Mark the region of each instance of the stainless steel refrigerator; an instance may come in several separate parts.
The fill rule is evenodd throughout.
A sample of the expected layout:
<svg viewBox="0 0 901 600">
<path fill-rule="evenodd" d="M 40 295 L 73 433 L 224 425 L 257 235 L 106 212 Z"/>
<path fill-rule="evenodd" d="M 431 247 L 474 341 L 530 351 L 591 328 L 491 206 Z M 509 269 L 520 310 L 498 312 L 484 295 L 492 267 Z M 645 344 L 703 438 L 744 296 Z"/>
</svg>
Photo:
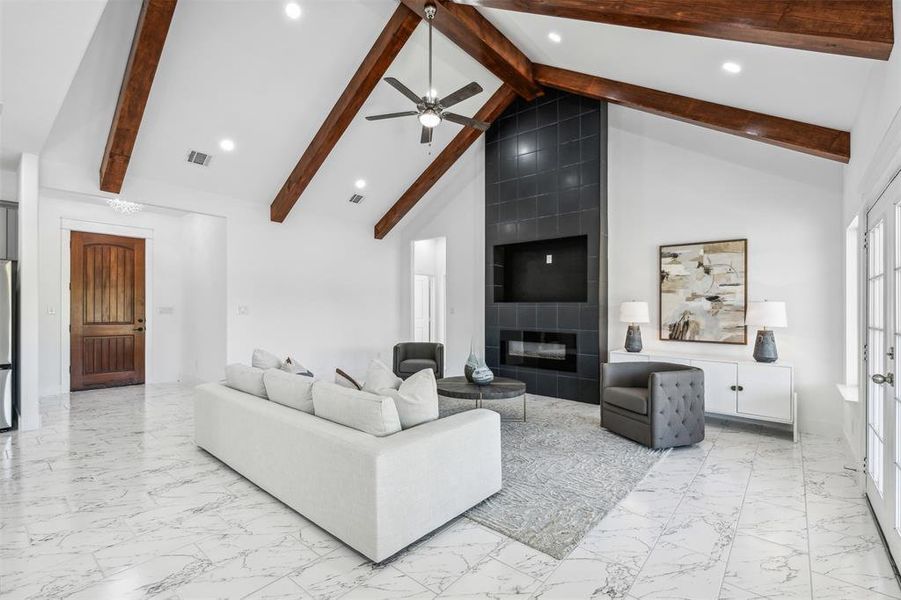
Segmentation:
<svg viewBox="0 0 901 600">
<path fill-rule="evenodd" d="M 16 261 L 0 260 L 0 431 L 15 428 L 17 424 L 18 416 L 17 369 L 16 361 L 18 344 L 17 335 L 17 318 Z"/>
</svg>

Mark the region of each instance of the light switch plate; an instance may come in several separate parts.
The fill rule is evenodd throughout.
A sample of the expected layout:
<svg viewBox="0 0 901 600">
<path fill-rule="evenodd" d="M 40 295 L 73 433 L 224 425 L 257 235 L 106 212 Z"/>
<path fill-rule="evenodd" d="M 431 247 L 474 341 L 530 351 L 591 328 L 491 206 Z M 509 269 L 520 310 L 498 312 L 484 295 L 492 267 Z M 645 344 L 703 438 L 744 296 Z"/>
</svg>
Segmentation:
<svg viewBox="0 0 901 600">
<path fill-rule="evenodd" d="M 547 254 L 546 257 L 546 264 L 552 264 L 553 259 L 551 254 Z"/>
<path fill-rule="evenodd" d="M 249 313 L 249 307 L 245 305 L 239 305 L 237 308 L 237 314 L 240 315 L 248 315 Z"/>
</svg>

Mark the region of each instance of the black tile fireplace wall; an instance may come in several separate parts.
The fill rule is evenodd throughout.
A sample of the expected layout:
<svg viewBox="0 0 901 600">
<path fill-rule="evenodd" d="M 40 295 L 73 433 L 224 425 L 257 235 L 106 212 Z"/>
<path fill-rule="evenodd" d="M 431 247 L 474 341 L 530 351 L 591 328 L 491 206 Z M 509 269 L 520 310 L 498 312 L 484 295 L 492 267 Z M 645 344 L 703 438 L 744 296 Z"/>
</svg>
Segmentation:
<svg viewBox="0 0 901 600">
<path fill-rule="evenodd" d="M 599 367 L 607 352 L 607 112 L 605 103 L 549 89 L 543 97 L 531 102 L 517 100 L 487 131 L 486 142 L 486 363 L 497 375 L 516 378 L 525 382 L 530 393 L 599 404 Z M 588 236 L 588 297 L 586 302 L 532 303 L 496 302 L 495 276 L 501 274 L 494 264 L 495 245 L 578 236 Z M 577 334 L 577 372 L 500 365 L 501 330 L 564 332 Z"/>
</svg>

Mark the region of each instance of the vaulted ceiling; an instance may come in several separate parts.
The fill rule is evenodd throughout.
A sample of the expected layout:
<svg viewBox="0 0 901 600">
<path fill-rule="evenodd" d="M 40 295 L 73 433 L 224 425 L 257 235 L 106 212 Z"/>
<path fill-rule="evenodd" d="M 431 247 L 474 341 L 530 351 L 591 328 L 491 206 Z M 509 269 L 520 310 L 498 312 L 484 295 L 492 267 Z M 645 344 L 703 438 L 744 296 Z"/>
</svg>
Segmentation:
<svg viewBox="0 0 901 600">
<path fill-rule="evenodd" d="M 142 177 L 246 200 L 268 209 L 398 6 L 397 0 L 303 0 L 300 20 L 287 19 L 282 1 L 218 1 L 178 0 L 125 177 Z M 475 14 L 533 62 L 847 132 L 854 122 L 869 73 L 878 58 L 865 58 L 491 8 L 480 7 Z M 378 83 L 316 172 L 288 219 L 301 218 L 304 211 L 326 210 L 375 224 L 421 175 L 461 129 L 457 124 L 441 123 L 431 146 L 419 145 L 419 125 L 415 118 L 367 123 L 365 115 L 409 109 L 408 100 L 384 83 Z M 140 11 L 140 1 L 108 3 L 42 151 L 48 161 L 80 165 L 96 182 Z M 511 83 L 508 73 L 492 64 L 492 57 L 435 35 L 435 86 L 441 96 L 475 79 L 486 91 L 454 108 L 462 114 L 474 115 L 501 86 L 501 75 Z M 426 89 L 426 26 L 421 22 L 386 71 L 420 93 Z M 209 168 L 188 164 L 184 158 L 191 149 L 213 154 Z M 356 179 L 366 179 L 365 202 L 358 206 L 347 203 Z M 742 64 L 742 73 L 732 76 L 720 68 L 724 60 Z M 220 151 L 218 144 L 223 137 L 235 140 L 234 152 Z M 549 32 L 560 34 L 560 44 L 548 40 Z M 18 151 L 4 141 L 4 153 Z M 710 0 L 720 4 L 740 0 Z"/>
</svg>

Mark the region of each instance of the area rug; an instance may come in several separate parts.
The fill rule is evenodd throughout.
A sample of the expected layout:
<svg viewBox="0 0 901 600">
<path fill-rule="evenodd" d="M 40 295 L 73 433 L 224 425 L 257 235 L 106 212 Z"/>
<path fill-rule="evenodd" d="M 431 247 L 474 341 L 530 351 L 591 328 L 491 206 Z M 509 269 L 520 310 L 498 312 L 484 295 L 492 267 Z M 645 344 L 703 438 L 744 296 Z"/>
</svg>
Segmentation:
<svg viewBox="0 0 901 600">
<path fill-rule="evenodd" d="M 465 513 L 467 517 L 558 559 L 565 558 L 596 523 L 637 485 L 663 454 L 644 447 L 600 428 L 598 406 L 564 400 L 528 395 L 528 422 L 502 421 L 502 452 L 503 490 Z M 504 418 L 521 418 L 522 403 L 514 400 L 484 401 L 485 408 L 497 409 Z M 443 415 L 472 408 L 472 402 L 441 398 Z"/>
</svg>

